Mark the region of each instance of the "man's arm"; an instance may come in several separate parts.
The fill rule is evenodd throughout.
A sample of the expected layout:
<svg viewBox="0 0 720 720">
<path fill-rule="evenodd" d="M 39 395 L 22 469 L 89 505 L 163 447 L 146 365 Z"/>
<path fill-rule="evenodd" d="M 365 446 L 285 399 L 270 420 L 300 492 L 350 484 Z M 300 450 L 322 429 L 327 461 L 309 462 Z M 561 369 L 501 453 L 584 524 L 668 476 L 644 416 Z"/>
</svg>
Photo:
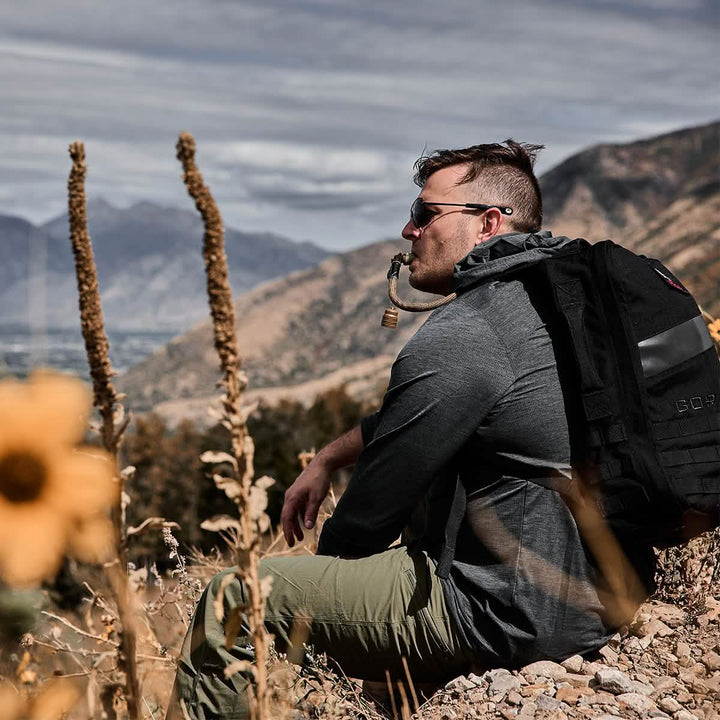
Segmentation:
<svg viewBox="0 0 720 720">
<path fill-rule="evenodd" d="M 318 546 L 318 553 L 346 557 L 362 557 L 382 551 L 399 535 L 417 504 L 433 482 L 447 475 L 448 482 L 454 482 L 456 456 L 515 380 L 512 364 L 502 341 L 484 319 L 473 309 L 456 301 L 436 312 L 403 349 L 394 364 L 389 388 L 376 419 L 374 431 L 356 462 L 354 472 L 332 517 L 325 522 Z"/>
<path fill-rule="evenodd" d="M 314 527 L 320 505 L 328 493 L 332 475 L 337 470 L 355 463 L 364 448 L 362 426 L 357 426 L 321 449 L 286 492 L 281 515 L 281 522 L 285 539 L 291 548 L 295 543 L 295 539 L 301 540 L 303 536 L 300 520 L 301 515 L 306 529 Z"/>
</svg>

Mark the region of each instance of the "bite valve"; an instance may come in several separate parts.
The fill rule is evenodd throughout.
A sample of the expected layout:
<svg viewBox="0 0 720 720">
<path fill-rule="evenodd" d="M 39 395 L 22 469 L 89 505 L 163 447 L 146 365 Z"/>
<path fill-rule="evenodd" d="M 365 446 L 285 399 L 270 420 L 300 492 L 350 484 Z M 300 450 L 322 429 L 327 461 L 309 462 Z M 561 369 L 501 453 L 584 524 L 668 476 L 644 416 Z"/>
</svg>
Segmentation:
<svg viewBox="0 0 720 720">
<path fill-rule="evenodd" d="M 396 328 L 398 324 L 399 318 L 399 312 L 397 308 L 393 307 L 389 307 L 385 309 L 381 322 L 382 327 L 392 328 Z"/>
</svg>

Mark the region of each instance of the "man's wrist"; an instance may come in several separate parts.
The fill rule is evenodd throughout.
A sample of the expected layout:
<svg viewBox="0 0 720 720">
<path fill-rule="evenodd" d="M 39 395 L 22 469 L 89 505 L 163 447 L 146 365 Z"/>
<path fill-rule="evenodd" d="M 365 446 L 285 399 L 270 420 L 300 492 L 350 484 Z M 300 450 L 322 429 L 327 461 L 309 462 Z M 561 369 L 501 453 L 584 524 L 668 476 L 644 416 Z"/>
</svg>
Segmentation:
<svg viewBox="0 0 720 720">
<path fill-rule="evenodd" d="M 332 445 L 328 445 L 317 452 L 312 462 L 318 467 L 326 472 L 331 473 L 335 471 L 341 467 L 337 453 L 332 451 Z"/>
</svg>

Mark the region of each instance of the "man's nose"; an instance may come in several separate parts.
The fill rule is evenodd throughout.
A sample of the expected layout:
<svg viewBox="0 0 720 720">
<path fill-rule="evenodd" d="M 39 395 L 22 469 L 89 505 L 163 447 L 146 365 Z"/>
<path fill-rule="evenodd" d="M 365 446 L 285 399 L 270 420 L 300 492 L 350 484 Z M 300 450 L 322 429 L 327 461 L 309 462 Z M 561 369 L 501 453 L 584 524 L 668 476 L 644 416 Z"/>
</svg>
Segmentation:
<svg viewBox="0 0 720 720">
<path fill-rule="evenodd" d="M 401 234 L 403 238 L 411 242 L 418 238 L 420 235 L 421 230 L 415 225 L 411 218 L 404 227 Z"/>
</svg>

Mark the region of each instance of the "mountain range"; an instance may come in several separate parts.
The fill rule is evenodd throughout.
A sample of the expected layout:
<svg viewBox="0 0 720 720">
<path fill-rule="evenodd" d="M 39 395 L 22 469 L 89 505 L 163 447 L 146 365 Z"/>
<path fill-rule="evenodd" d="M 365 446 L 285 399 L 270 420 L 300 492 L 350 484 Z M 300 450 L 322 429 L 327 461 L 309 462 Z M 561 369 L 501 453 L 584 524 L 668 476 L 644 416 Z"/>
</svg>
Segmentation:
<svg viewBox="0 0 720 720">
<path fill-rule="evenodd" d="M 199 244 L 203 229 L 197 212 L 168 208 L 144 201 L 122 210 L 101 199 L 88 202 L 88 224 L 96 261 L 106 323 L 111 328 L 129 330 L 184 330 L 207 317 L 204 273 Z M 38 226 L 20 218 L 0 214 L 0 325 L 27 325 L 39 319 L 50 328 L 78 327 L 76 279 L 70 246 L 67 213 Z M 241 293 L 266 280 L 286 275 L 295 270 L 311 267 L 331 254 L 309 242 L 297 243 L 273 234 L 247 233 L 227 228 L 225 236 L 231 282 L 236 292 Z"/>
<path fill-rule="evenodd" d="M 597 145 L 569 158 L 540 178 L 545 204 L 545 226 L 556 235 L 582 236 L 594 241 L 610 237 L 634 250 L 663 260 L 689 287 L 705 310 L 720 316 L 720 180 L 717 173 L 720 156 L 720 121 L 631 143 Z M 397 352 L 427 316 L 402 313 L 399 330 L 380 328 L 380 318 L 387 303 L 385 277 L 390 257 L 408 244 L 400 238 L 380 242 L 326 259 L 316 267 L 268 282 L 239 297 L 236 308 L 239 340 L 251 383 L 250 395 L 270 401 L 289 396 L 309 402 L 320 390 L 344 383 L 355 396 L 376 396 L 386 384 L 388 369 Z M 219 377 L 209 324 L 205 321 L 136 366 L 119 380 L 135 410 L 156 410 L 172 421 L 187 415 L 207 421 L 207 407 Z"/>
</svg>

